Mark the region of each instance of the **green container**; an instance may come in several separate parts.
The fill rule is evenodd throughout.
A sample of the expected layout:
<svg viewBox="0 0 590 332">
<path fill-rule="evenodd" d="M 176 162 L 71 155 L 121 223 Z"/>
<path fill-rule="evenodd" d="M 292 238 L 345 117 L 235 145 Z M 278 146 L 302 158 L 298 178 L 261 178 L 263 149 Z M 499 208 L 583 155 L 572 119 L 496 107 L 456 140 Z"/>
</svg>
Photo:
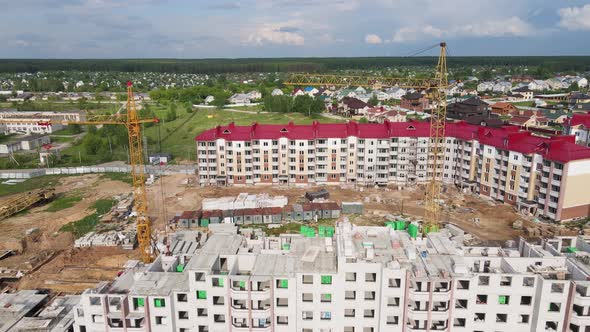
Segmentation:
<svg viewBox="0 0 590 332">
<path fill-rule="evenodd" d="M 311 228 L 309 228 L 306 235 L 308 237 L 315 237 L 316 233 L 315 235 L 315 229 Z"/>
<path fill-rule="evenodd" d="M 389 227 L 395 230 L 396 228 L 397 230 L 396 226 L 396 223 L 392 221 L 386 221 L 385 223 L 386 227 Z"/>
<path fill-rule="evenodd" d="M 245 285 L 246 285 L 245 281 L 239 281 L 239 286 L 241 289 L 245 289 Z"/>
<path fill-rule="evenodd" d="M 395 229 L 400 230 L 405 230 L 406 228 L 406 222 L 401 220 L 397 220 L 395 223 L 396 225 Z"/>
<path fill-rule="evenodd" d="M 575 247 L 569 247 L 565 250 L 569 253 L 574 253 L 578 251 L 579 250 Z"/>
<path fill-rule="evenodd" d="M 201 226 L 204 227 L 208 227 L 209 223 L 209 219 L 201 219 Z"/>
<path fill-rule="evenodd" d="M 304 225 L 301 225 L 300 228 L 300 232 L 301 234 L 305 234 L 307 231 L 308 227 Z"/>
<path fill-rule="evenodd" d="M 177 264 L 176 271 L 177 272 L 183 272 L 184 270 L 184 266 L 183 264 L 179 264 L 178 266 Z"/>
<path fill-rule="evenodd" d="M 289 243 L 286 243 L 282 244 L 282 250 L 290 250 L 290 245 Z"/>
<path fill-rule="evenodd" d="M 411 238 L 417 238 L 418 232 L 419 231 L 418 226 L 414 224 L 410 224 L 409 226 L 408 224 L 408 232 Z"/>
</svg>

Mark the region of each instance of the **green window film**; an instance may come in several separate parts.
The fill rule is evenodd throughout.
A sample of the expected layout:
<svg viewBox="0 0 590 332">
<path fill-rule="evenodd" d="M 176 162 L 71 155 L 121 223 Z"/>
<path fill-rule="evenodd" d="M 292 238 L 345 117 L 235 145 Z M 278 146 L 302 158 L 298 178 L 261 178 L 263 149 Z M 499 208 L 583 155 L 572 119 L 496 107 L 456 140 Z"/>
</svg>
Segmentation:
<svg viewBox="0 0 590 332">
<path fill-rule="evenodd" d="M 137 298 L 133 299 L 135 300 L 135 306 L 138 307 L 144 307 L 145 305 L 145 299 L 143 298 Z"/>
<path fill-rule="evenodd" d="M 283 279 L 279 281 L 279 288 L 288 288 L 288 281 L 289 280 Z"/>
<path fill-rule="evenodd" d="M 202 290 L 198 290 L 200 291 L 197 291 L 197 299 L 206 299 L 207 297 L 207 292 Z"/>
<path fill-rule="evenodd" d="M 165 300 L 163 299 L 154 299 L 154 305 L 156 308 L 165 307 Z"/>
<path fill-rule="evenodd" d="M 506 304 L 506 296 L 499 296 L 499 304 Z"/>
<path fill-rule="evenodd" d="M 325 276 L 321 276 L 321 284 L 332 284 L 332 276 L 331 276 L 323 275 Z"/>
<path fill-rule="evenodd" d="M 244 289 L 246 284 L 245 285 L 245 281 L 239 281 L 239 287 L 243 289 Z"/>
</svg>

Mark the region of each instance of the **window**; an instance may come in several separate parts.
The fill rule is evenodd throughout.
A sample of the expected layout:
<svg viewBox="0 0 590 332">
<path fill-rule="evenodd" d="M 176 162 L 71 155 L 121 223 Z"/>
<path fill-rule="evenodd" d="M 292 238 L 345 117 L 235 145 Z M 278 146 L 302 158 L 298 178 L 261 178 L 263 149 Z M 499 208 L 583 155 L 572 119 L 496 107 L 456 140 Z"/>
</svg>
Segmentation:
<svg viewBox="0 0 590 332">
<path fill-rule="evenodd" d="M 564 284 L 560 283 L 553 283 L 551 286 L 551 293 L 563 293 L 564 291 Z"/>
<path fill-rule="evenodd" d="M 510 296 L 503 295 L 499 295 L 501 296 L 498 296 L 498 303 L 503 305 L 507 305 L 509 304 Z"/>
<path fill-rule="evenodd" d="M 313 284 L 313 276 L 311 275 L 303 275 L 302 279 L 302 283 L 305 284 Z"/>
<path fill-rule="evenodd" d="M 388 287 L 393 288 L 399 288 L 401 285 L 401 279 L 399 278 L 390 278 L 388 282 Z"/>
<path fill-rule="evenodd" d="M 277 325 L 288 325 L 288 316 L 277 316 Z"/>
<path fill-rule="evenodd" d="M 356 292 L 354 291 L 345 291 L 345 299 L 348 300 L 352 300 L 356 299 Z"/>
<path fill-rule="evenodd" d="M 321 294 L 321 302 L 332 302 L 332 295 L 328 293 L 324 294 Z"/>
<path fill-rule="evenodd" d="M 188 302 L 188 298 L 187 294 L 183 293 L 178 293 L 177 296 L 177 301 L 180 302 Z"/>
<path fill-rule="evenodd" d="M 373 291 L 365 291 L 364 294 L 364 299 L 367 300 L 371 300 L 371 301 L 375 300 L 375 292 Z"/>
<path fill-rule="evenodd" d="M 489 284 L 490 279 L 489 276 L 479 276 L 479 280 L 478 285 L 481 286 L 488 286 Z"/>
<path fill-rule="evenodd" d="M 475 313 L 474 320 L 476 322 L 484 322 L 485 320 L 485 313 Z"/>
<path fill-rule="evenodd" d="M 467 280 L 459 280 L 457 285 L 457 289 L 464 290 L 468 290 L 469 288 L 469 281 Z"/>
<path fill-rule="evenodd" d="M 156 316 L 155 319 L 156 325 L 166 325 L 167 323 L 166 317 L 162 316 Z"/>
<path fill-rule="evenodd" d="M 198 290 L 197 293 L 197 299 L 202 300 L 202 299 L 206 299 L 207 297 L 207 292 L 203 290 Z"/>
<path fill-rule="evenodd" d="M 145 305 L 145 299 L 143 298 L 133 298 L 133 305 L 134 309 L 138 309 L 138 308 L 146 306 Z"/>
<path fill-rule="evenodd" d="M 197 316 L 200 317 L 207 317 L 208 313 L 207 314 L 207 309 L 203 308 L 198 308 L 197 311 Z"/>
<path fill-rule="evenodd" d="M 549 312 L 559 312 L 560 310 L 561 305 L 560 303 L 552 302 L 549 305 Z"/>
<path fill-rule="evenodd" d="M 511 286 L 512 278 L 512 277 L 507 276 L 503 276 L 502 278 L 501 276 L 500 286 Z"/>
<path fill-rule="evenodd" d="M 155 300 L 154 298 L 154 306 L 157 308 L 162 308 L 166 306 L 165 299 L 160 298 L 156 298 Z"/>
<path fill-rule="evenodd" d="M 483 295 L 479 294 L 476 297 L 476 304 L 487 304 L 487 295 Z"/>
<path fill-rule="evenodd" d="M 368 282 L 376 282 L 376 273 L 365 273 L 365 281 Z"/>
<path fill-rule="evenodd" d="M 311 311 L 303 311 L 302 314 L 302 319 L 305 320 L 313 320 L 313 312 Z"/>
<path fill-rule="evenodd" d="M 388 297 L 387 300 L 387 306 L 394 307 L 398 307 L 400 302 L 400 298 L 398 297 Z"/>
<path fill-rule="evenodd" d="M 286 279 L 281 279 L 277 280 L 277 288 L 281 288 L 286 289 L 288 288 L 288 280 Z"/>
<path fill-rule="evenodd" d="M 222 296 L 213 296 L 213 305 L 221 306 L 224 305 L 224 297 Z"/>
<path fill-rule="evenodd" d="M 374 318 L 375 311 L 371 309 L 365 309 L 364 312 L 364 318 Z"/>
<path fill-rule="evenodd" d="M 526 287 L 533 287 L 534 285 L 534 277 L 524 277 L 523 280 L 523 286 Z"/>
<path fill-rule="evenodd" d="M 221 278 L 214 278 L 213 277 L 212 282 L 213 287 L 223 287 L 224 285 L 224 280 Z"/>
<path fill-rule="evenodd" d="M 321 284 L 332 284 L 332 276 L 326 275 L 322 275 L 321 278 Z"/>
<path fill-rule="evenodd" d="M 323 320 L 331 320 L 331 312 L 320 312 L 320 319 Z"/>
<path fill-rule="evenodd" d="M 305 302 L 313 302 L 313 294 L 311 293 L 303 293 L 302 296 L 302 301 Z"/>
<path fill-rule="evenodd" d="M 356 273 L 354 272 L 347 272 L 346 275 L 346 279 L 344 279 L 348 282 L 352 282 L 356 281 Z"/>
<path fill-rule="evenodd" d="M 225 315 L 221 314 L 215 314 L 214 317 L 214 322 L 219 323 L 225 323 Z"/>
<path fill-rule="evenodd" d="M 189 313 L 186 311 L 179 311 L 178 314 L 180 320 L 188 320 L 189 318 Z"/>
<path fill-rule="evenodd" d="M 496 317 L 496 322 L 499 323 L 506 323 L 507 321 L 507 314 L 497 314 Z"/>
<path fill-rule="evenodd" d="M 465 327 L 466 323 L 466 322 L 465 318 L 455 318 L 453 324 L 453 326 L 458 327 Z"/>
<path fill-rule="evenodd" d="M 532 303 L 532 297 L 530 296 L 522 296 L 521 298 L 520 305 L 525 305 L 530 306 Z"/>
<path fill-rule="evenodd" d="M 530 315 L 522 314 L 523 315 L 519 315 L 519 319 L 518 323 L 529 323 L 530 319 Z"/>
<path fill-rule="evenodd" d="M 277 307 L 287 307 L 288 305 L 288 298 L 277 298 Z"/>
<path fill-rule="evenodd" d="M 458 309 L 467 309 L 468 304 L 468 300 L 466 299 L 457 299 L 455 304 L 455 308 Z"/>
</svg>

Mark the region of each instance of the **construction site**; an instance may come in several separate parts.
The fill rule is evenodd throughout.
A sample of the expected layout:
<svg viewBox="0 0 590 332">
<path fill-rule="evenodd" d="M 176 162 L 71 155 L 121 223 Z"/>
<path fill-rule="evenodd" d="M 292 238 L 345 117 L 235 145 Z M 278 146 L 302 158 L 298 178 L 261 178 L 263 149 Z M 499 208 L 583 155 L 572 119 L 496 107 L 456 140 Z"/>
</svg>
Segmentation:
<svg viewBox="0 0 590 332">
<path fill-rule="evenodd" d="M 426 261 L 426 242 L 430 241 L 438 253 L 447 254 L 462 246 L 483 247 L 500 247 L 518 242 L 566 236 L 575 237 L 584 230 L 567 228 L 559 223 L 543 222 L 521 208 L 441 180 L 443 173 L 446 136 L 446 44 L 440 43 L 441 53 L 434 78 L 421 80 L 411 79 L 383 80 L 380 84 L 424 89 L 437 106 L 432 110 L 423 160 L 408 164 L 419 179 L 420 162 L 433 171 L 422 182 L 414 181 L 402 186 L 396 184 L 360 185 L 356 183 L 340 182 L 327 185 L 291 185 L 288 175 L 277 175 L 280 185 L 247 185 L 238 175 L 219 185 L 204 185 L 202 179 L 220 181 L 222 177 L 199 172 L 192 174 L 147 174 L 142 146 L 141 124 L 158 122 L 158 119 L 140 119 L 136 110 L 131 83 L 128 83 L 127 115 L 87 116 L 83 121 L 62 119 L 61 124 L 104 125 L 125 125 L 129 134 L 129 176 L 114 177 L 107 174 L 55 175 L 42 187 L 4 196 L 0 201 L 0 281 L 4 293 L 41 289 L 52 296 L 61 296 L 58 304 L 69 303 L 65 295 L 80 295 L 107 290 L 113 281 L 124 284 L 129 271 L 157 270 L 183 272 L 189 261 L 199 259 L 197 250 L 206 245 L 254 252 L 261 249 L 278 250 L 274 243 L 279 240 L 281 250 L 291 251 L 291 243 L 295 244 L 293 253 L 303 262 L 316 264 L 316 257 L 335 257 L 332 239 L 338 237 L 342 243 L 337 255 L 353 256 L 352 240 L 366 238 L 359 246 L 362 258 L 369 261 L 388 255 L 378 252 L 391 243 L 397 243 L 390 249 L 400 251 L 401 246 L 408 248 L 407 259 L 414 260 L 417 249 Z M 219 235 L 215 232 L 234 234 L 238 232 L 254 243 L 251 247 L 231 246 L 235 238 L 227 238 L 227 243 L 211 244 Z M 297 76 L 290 84 L 327 84 L 313 76 Z M 42 178 L 24 180 L 7 180 L 1 186 L 24 186 Z M 295 126 L 291 125 L 278 128 L 281 137 L 268 145 L 278 145 Z M 40 303 L 46 300 L 41 294 L 25 293 Z M 326 142 L 321 139 L 315 144 L 320 155 Z M 238 128 L 230 126 L 219 135 L 230 135 Z M 113 317 L 113 328 L 127 325 Z M 332 169 L 336 170 L 336 153 L 332 152 Z M 337 268 L 329 266 L 313 266 L 316 270 Z M 357 85 L 376 84 L 373 78 Z M 185 240 L 177 240 L 185 232 L 190 232 Z M 392 233 L 384 227 L 408 233 Z M 165 307 L 159 298 L 156 308 Z M 225 268 L 221 262 L 216 273 Z M 265 319 L 259 327 L 269 325 Z M 460 272 L 460 263 L 453 268 Z M 473 178 L 475 163 L 470 173 Z M 384 241 L 391 236 L 395 241 Z M 212 145 L 203 145 L 206 151 Z M 328 83 L 338 85 L 339 80 Z"/>
</svg>

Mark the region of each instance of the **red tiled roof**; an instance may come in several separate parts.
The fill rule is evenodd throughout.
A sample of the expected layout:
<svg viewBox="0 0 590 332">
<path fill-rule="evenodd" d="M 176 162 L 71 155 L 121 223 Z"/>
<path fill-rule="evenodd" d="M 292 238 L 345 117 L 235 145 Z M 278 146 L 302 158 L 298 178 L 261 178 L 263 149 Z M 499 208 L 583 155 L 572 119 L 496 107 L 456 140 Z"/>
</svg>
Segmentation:
<svg viewBox="0 0 590 332">
<path fill-rule="evenodd" d="M 196 137 L 195 141 L 211 141 L 222 138 L 231 141 L 244 141 L 260 139 L 277 139 L 281 137 L 296 139 L 311 140 L 321 138 L 345 138 L 351 136 L 362 138 L 421 137 L 428 137 L 430 133 L 430 123 L 414 121 L 402 122 L 393 122 L 385 121 L 381 124 L 359 124 L 353 121 L 339 124 L 321 124 L 316 121 L 311 125 L 295 125 L 291 122 L 287 125 L 267 125 L 235 126 L 233 123 L 227 126 L 220 126 L 206 131 Z M 549 159 L 564 162 L 573 160 L 590 158 L 590 148 L 578 148 L 573 141 L 573 136 L 554 137 L 550 139 L 534 136 L 529 131 L 520 131 L 519 126 L 506 126 L 498 128 L 484 127 L 463 122 L 447 122 L 446 127 L 446 136 L 466 140 L 477 140 L 481 143 L 503 149 L 529 154 L 534 152 L 539 153 Z M 556 144 L 553 142 L 564 140 L 573 144 Z M 548 144 L 548 149 L 540 148 L 542 143 Z"/>
<path fill-rule="evenodd" d="M 586 114 L 579 113 L 575 113 L 572 118 L 571 121 L 571 126 L 575 126 L 582 125 L 586 128 L 590 128 L 590 113 Z"/>
</svg>

